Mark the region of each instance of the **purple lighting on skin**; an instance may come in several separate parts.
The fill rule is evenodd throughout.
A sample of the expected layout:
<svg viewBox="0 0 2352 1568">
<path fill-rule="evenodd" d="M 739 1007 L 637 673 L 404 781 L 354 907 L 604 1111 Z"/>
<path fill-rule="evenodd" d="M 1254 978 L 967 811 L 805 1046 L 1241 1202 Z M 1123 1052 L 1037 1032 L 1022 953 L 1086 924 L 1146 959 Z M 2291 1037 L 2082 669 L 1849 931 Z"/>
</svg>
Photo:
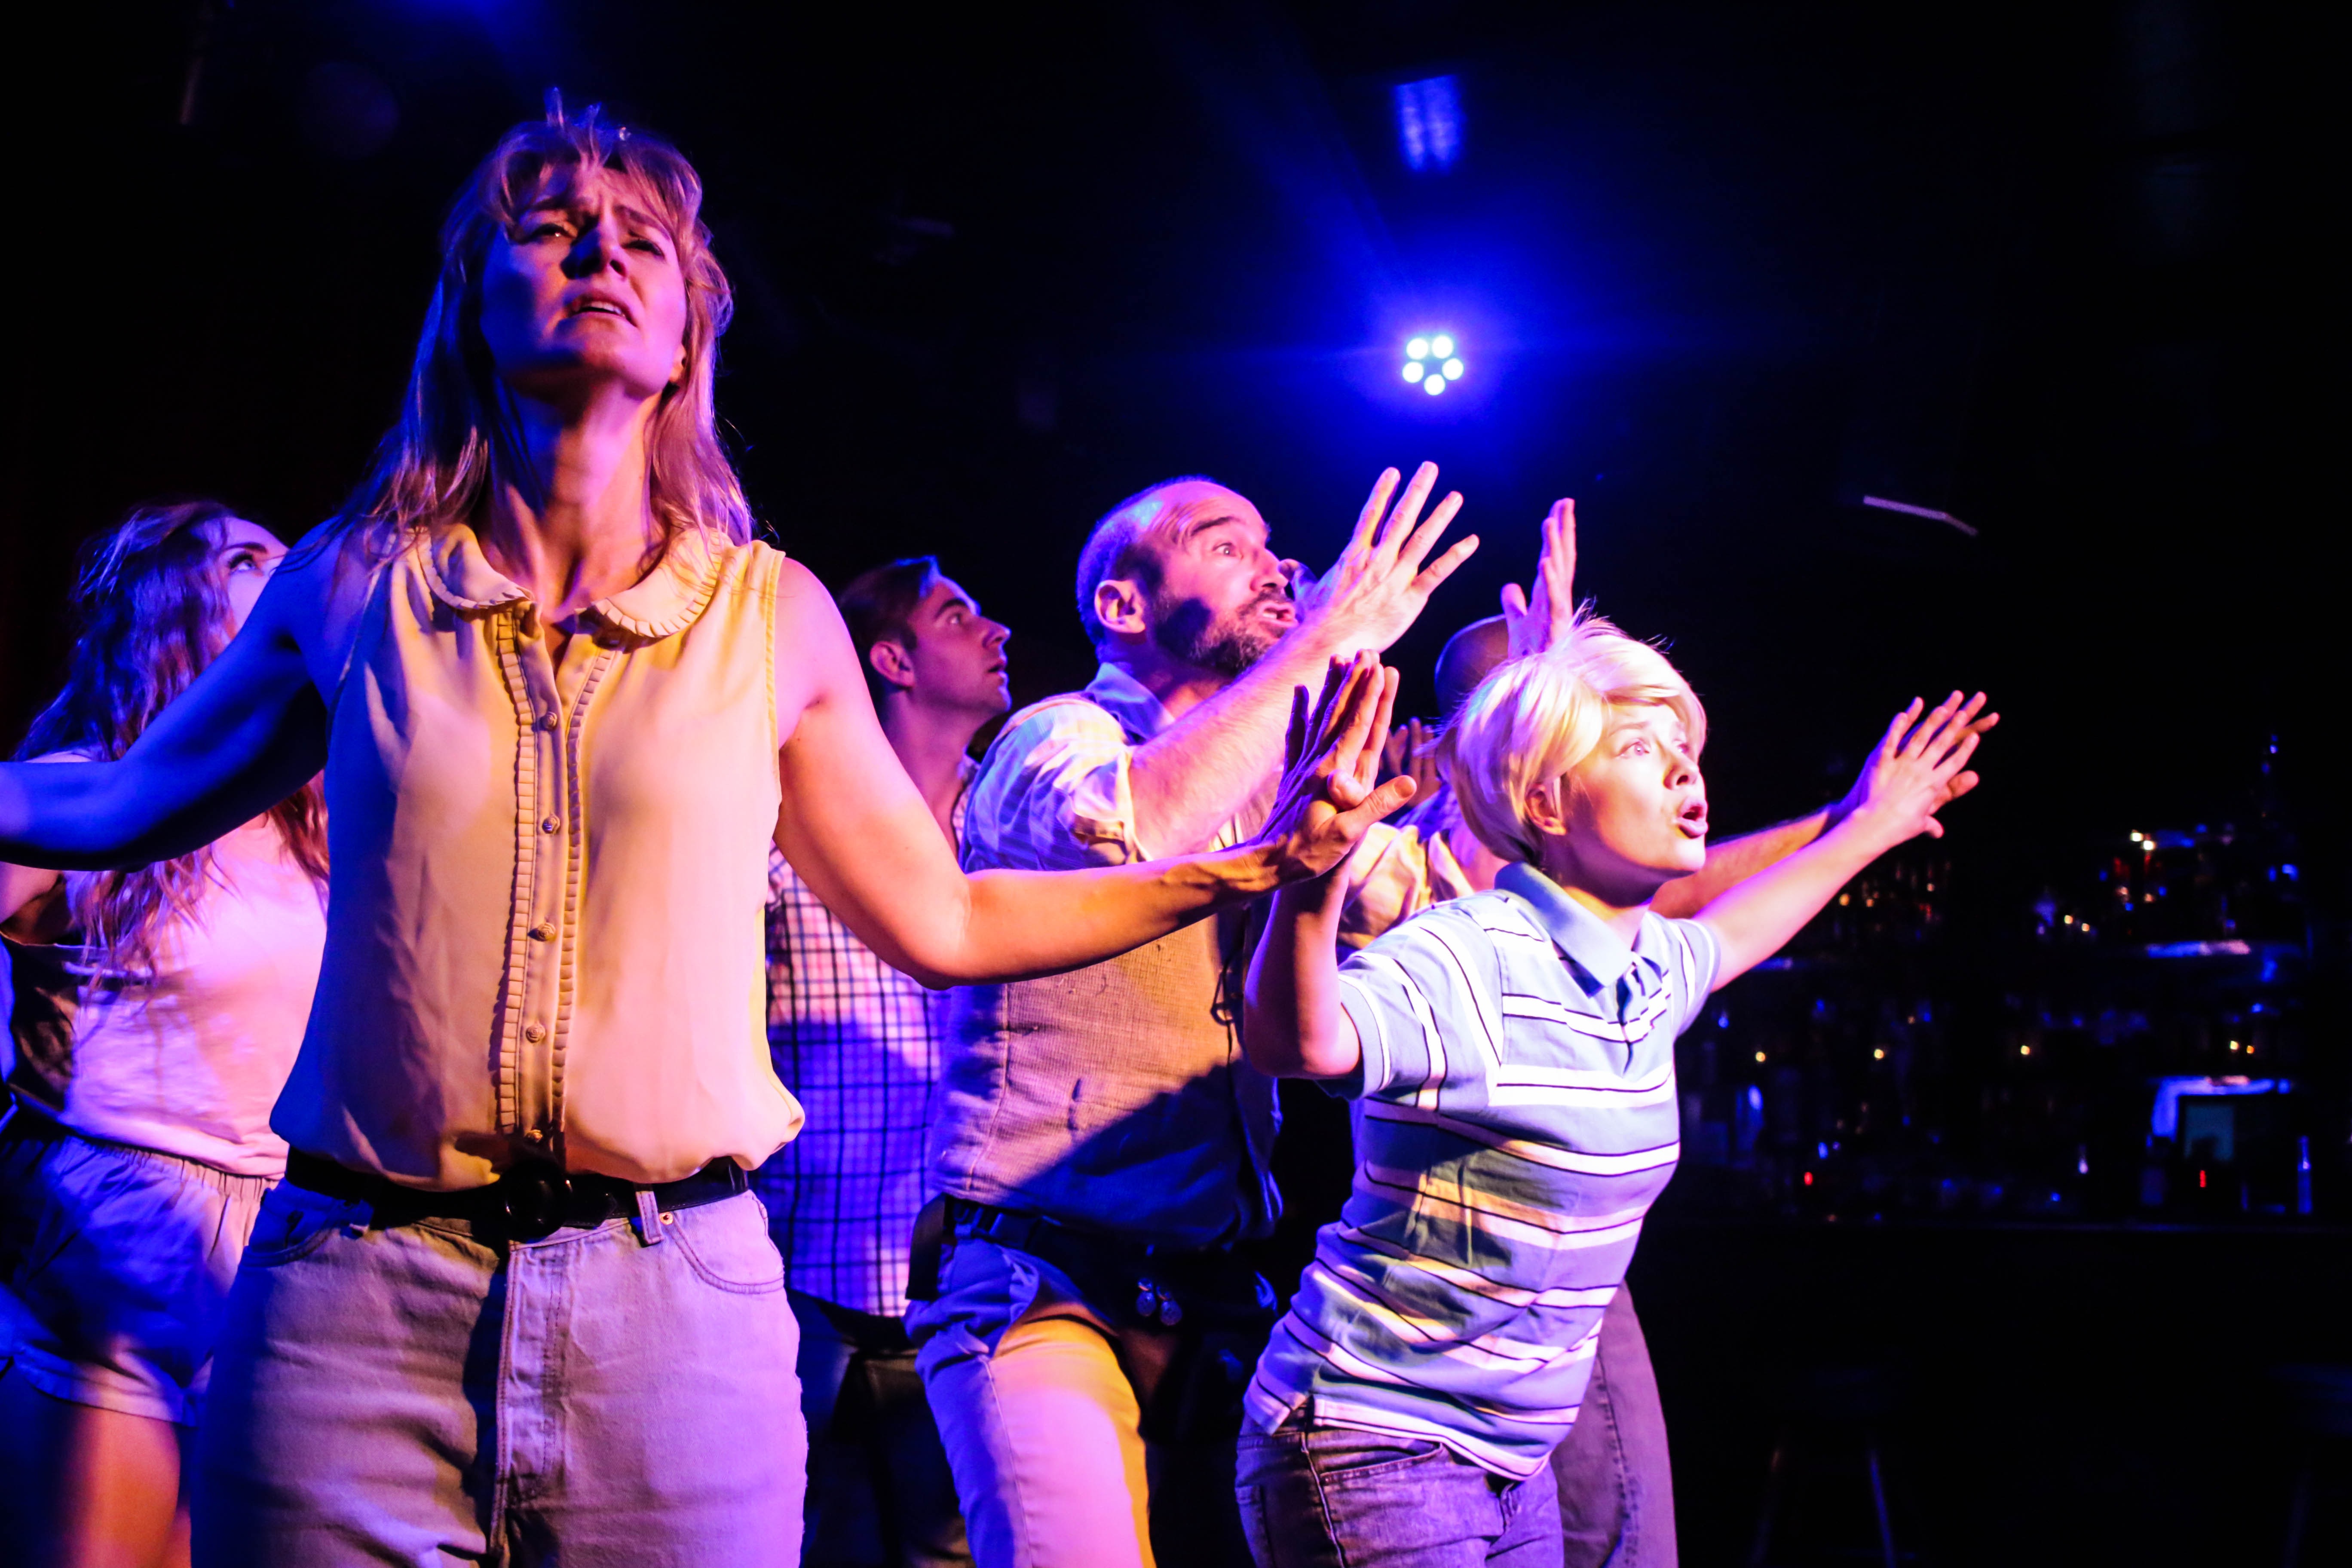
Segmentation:
<svg viewBox="0 0 2352 1568">
<path fill-rule="evenodd" d="M 1452 167 L 1461 149 L 1461 116 L 1455 79 L 1450 75 L 1398 84 L 1393 89 L 1401 153 L 1410 170 L 1441 172 Z"/>
</svg>

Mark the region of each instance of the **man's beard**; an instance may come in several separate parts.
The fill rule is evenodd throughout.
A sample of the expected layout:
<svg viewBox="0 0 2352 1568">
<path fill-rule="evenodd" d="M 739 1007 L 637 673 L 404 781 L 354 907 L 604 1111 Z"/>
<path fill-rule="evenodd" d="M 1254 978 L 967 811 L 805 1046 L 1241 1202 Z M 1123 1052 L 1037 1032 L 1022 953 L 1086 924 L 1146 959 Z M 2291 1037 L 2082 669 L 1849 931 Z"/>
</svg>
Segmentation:
<svg viewBox="0 0 2352 1568">
<path fill-rule="evenodd" d="M 1270 623 L 1259 614 L 1265 604 L 1281 601 L 1270 596 L 1258 598 L 1239 611 L 1219 618 L 1199 599 L 1172 604 L 1155 600 L 1152 639 L 1172 659 L 1232 679 L 1241 676 L 1277 641 L 1287 628 Z"/>
</svg>

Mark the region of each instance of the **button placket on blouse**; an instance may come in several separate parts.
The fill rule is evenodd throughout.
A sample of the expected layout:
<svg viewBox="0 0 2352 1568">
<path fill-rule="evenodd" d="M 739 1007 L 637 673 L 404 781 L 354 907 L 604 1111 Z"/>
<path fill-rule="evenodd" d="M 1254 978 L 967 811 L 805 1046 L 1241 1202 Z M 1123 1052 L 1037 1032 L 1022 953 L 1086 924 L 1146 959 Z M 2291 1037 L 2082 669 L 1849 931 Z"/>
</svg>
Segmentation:
<svg viewBox="0 0 2352 1568">
<path fill-rule="evenodd" d="M 556 1059 L 562 973 L 560 952 L 567 905 L 564 834 L 542 830 L 544 821 L 562 818 L 569 788 L 566 738 L 554 663 L 545 644 L 537 607 L 525 602 L 518 606 L 509 629 L 514 640 L 514 699 L 528 763 L 517 770 L 518 868 L 511 922 L 520 940 L 509 943 L 521 972 L 509 979 L 522 1023 L 511 1092 L 517 1127 L 533 1143 L 543 1142 L 560 1125 L 561 1081 Z"/>
<path fill-rule="evenodd" d="M 559 935 L 554 954 L 557 1002 L 551 1033 L 551 1130 L 560 1135 L 564 1126 L 564 1082 L 576 973 L 578 919 L 583 892 L 584 837 L 580 828 L 583 814 L 582 770 L 586 719 L 595 689 L 618 658 L 623 641 L 608 626 L 593 639 L 583 634 L 573 635 L 555 672 L 555 687 L 568 711 L 568 722 L 557 732 L 562 759 L 551 811 L 540 824 L 551 855 L 560 858 Z M 589 611 L 592 619 L 603 620 L 601 605 Z"/>
</svg>

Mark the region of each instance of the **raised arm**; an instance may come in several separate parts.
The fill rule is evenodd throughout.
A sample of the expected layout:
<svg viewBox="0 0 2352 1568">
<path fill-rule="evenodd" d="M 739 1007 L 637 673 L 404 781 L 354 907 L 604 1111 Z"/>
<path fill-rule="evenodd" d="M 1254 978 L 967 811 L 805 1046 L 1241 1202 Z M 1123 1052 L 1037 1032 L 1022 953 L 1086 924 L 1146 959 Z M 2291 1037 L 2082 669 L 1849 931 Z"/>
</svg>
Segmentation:
<svg viewBox="0 0 2352 1568">
<path fill-rule="evenodd" d="M 1270 1076 L 1321 1079 L 1342 1078 L 1354 1071 L 1361 1060 L 1361 1045 L 1354 1025 L 1339 1004 L 1337 941 L 1347 882 L 1344 872 L 1337 872 L 1277 892 L 1249 970 L 1243 1037 L 1244 1053 L 1251 1065 Z"/>
<path fill-rule="evenodd" d="M 1652 906 L 1655 913 L 1673 918 L 1691 918 L 1721 892 L 1814 842 L 1859 807 L 1868 794 L 1879 759 L 1875 751 L 1845 797 L 1808 816 L 1717 844 L 1710 844 L 1703 869 L 1662 887 Z M 1979 692 L 1949 717 L 1954 742 L 1961 731 L 1981 735 L 1998 725 L 2000 714 L 1984 712 L 1986 695 Z M 1976 773 L 1963 769 L 1948 781 L 1945 795 L 1932 809 L 1937 810 L 1972 790 L 1979 781 Z M 1960 695 L 1955 691 L 1947 702 L 1958 702 Z"/>
<path fill-rule="evenodd" d="M 1337 938 L 1348 891 L 1349 873 L 1344 866 L 1278 891 L 1247 975 L 1243 1037 L 1245 1057 L 1260 1071 L 1276 1076 L 1332 1079 L 1354 1073 L 1361 1059 L 1360 1037 L 1339 1002 Z M 1374 789 L 1381 747 L 1391 720 L 1397 682 L 1394 671 L 1387 671 L 1369 731 L 1350 726 L 1319 764 L 1328 773 L 1325 794 L 1332 808 L 1353 806 L 1391 791 L 1408 799 L 1413 786 L 1410 778 L 1392 779 Z M 1322 727 L 1322 714 L 1309 724 L 1302 694 L 1294 708 L 1286 754 L 1295 773 L 1310 732 Z"/>
<path fill-rule="evenodd" d="M 1576 561 L 1576 525 L 1573 498 L 1562 498 L 1555 502 L 1541 524 L 1541 545 L 1532 595 L 1509 582 L 1501 589 L 1501 606 L 1506 625 L 1507 658 L 1516 658 L 1548 647 L 1567 638 L 1575 622 L 1574 574 Z"/>
<path fill-rule="evenodd" d="M 1300 604 L 1300 623 L 1231 685 L 1134 751 L 1129 768 L 1137 840 L 1157 855 L 1204 847 L 1282 761 L 1283 725 L 1295 687 L 1318 684 L 1330 658 L 1385 650 L 1410 627 L 1433 592 L 1477 548 L 1475 535 L 1457 542 L 1433 561 L 1427 559 L 1462 503 L 1458 494 L 1446 496 L 1423 520 L 1420 514 L 1438 477 L 1434 465 L 1423 464 L 1399 496 L 1397 471 L 1384 470 L 1361 511 L 1352 537 L 1332 569 Z"/>
<path fill-rule="evenodd" d="M 1979 743 L 1979 731 L 1962 721 L 1958 692 L 1923 718 L 1918 700 L 1895 716 L 1864 771 L 1860 799 L 1836 825 L 1810 845 L 1726 889 L 1699 910 L 1697 918 L 1714 931 L 1722 950 L 1715 981 L 1717 989 L 1775 952 L 1800 931 L 1850 879 L 1881 854 L 1922 833 L 1940 837 L 1944 828 L 1934 814 L 1958 794 L 1952 787 Z"/>
<path fill-rule="evenodd" d="M 1327 803 L 1321 776 L 1304 767 L 1289 773 L 1265 834 L 1250 846 L 1178 858 L 1070 872 L 987 871 L 966 877 L 879 730 L 845 631 L 829 597 L 807 572 L 788 564 L 784 602 L 779 605 L 779 704 L 785 739 L 779 760 L 783 799 L 776 844 L 819 897 L 887 963 L 934 985 L 1008 979 L 1054 973 L 1095 963 L 1162 936 L 1205 914 L 1335 866 L 1371 823 L 1409 797 L 1410 786 L 1395 786 L 1341 809 Z M 1369 731 L 1379 700 L 1378 664 L 1368 659 L 1352 667 L 1329 717 L 1327 752 L 1354 729 Z"/>
<path fill-rule="evenodd" d="M 326 754 L 327 716 L 298 634 L 316 626 L 325 590 L 316 574 L 331 574 L 331 563 L 317 563 L 305 569 L 282 568 L 265 590 L 246 626 L 181 697 L 152 720 L 123 758 L 110 763 L 0 763 L 0 859 L 21 867 L 89 868 L 138 866 L 191 852 L 266 811 L 321 769 Z"/>
</svg>

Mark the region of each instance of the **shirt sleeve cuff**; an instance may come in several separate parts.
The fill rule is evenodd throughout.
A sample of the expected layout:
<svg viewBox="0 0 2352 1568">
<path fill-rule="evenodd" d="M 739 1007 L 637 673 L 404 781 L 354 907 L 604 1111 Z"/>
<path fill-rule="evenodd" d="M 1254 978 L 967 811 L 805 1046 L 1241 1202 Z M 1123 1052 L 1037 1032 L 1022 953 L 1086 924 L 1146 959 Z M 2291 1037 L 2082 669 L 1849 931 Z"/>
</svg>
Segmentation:
<svg viewBox="0 0 2352 1568">
<path fill-rule="evenodd" d="M 1065 803 L 1064 816 L 1072 837 L 1086 846 L 1094 858 L 1107 864 L 1135 863 L 1154 858 L 1136 835 L 1130 773 L 1131 752 L 1123 748 L 1079 779 Z"/>
<path fill-rule="evenodd" d="M 1370 997 L 1362 994 L 1344 973 L 1339 979 L 1339 997 L 1341 1009 L 1356 1031 L 1360 1047 L 1360 1061 L 1353 1074 L 1325 1081 L 1326 1090 L 1340 1098 L 1356 1099 L 1376 1094 L 1388 1086 L 1394 1073 L 1380 1022 L 1380 1008 Z"/>
</svg>

